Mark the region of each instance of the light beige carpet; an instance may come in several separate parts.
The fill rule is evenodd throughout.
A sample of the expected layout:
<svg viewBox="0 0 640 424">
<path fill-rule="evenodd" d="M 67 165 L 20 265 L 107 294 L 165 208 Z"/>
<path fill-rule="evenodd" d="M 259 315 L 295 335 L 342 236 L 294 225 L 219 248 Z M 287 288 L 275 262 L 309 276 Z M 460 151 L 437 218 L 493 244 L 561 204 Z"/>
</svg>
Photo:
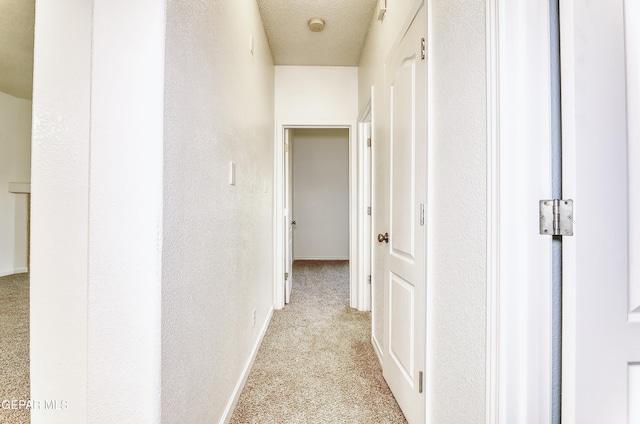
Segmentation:
<svg viewBox="0 0 640 424">
<path fill-rule="evenodd" d="M 382 376 L 382 371 L 371 343 L 371 314 L 349 308 L 349 274 L 348 261 L 297 261 L 294 265 L 294 283 L 291 303 L 274 314 L 230 423 L 406 423 L 405 419 Z"/>
<path fill-rule="evenodd" d="M 24 408 L 18 409 L 11 409 L 11 400 L 28 401 L 30 396 L 29 373 L 29 274 L 18 274 L 0 278 L 0 417 L 0 424 L 26 424 L 30 422 L 30 411 Z"/>
</svg>

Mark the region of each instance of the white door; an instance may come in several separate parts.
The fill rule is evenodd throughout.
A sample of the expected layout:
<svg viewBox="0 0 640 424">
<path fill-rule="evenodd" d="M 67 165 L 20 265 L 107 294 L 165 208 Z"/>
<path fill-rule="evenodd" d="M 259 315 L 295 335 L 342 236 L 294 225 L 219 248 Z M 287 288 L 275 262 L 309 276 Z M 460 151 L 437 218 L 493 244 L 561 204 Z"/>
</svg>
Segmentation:
<svg viewBox="0 0 640 424">
<path fill-rule="evenodd" d="M 385 286 L 384 301 L 384 344 L 383 367 L 384 376 L 409 423 L 420 423 L 424 421 L 424 391 L 420 386 L 420 376 L 424 371 L 425 287 L 425 227 L 421 218 L 421 210 L 426 204 L 426 62 L 421 53 L 421 40 L 426 37 L 426 10 L 423 6 L 419 12 L 387 65 L 385 85 L 389 102 L 390 119 L 389 124 L 388 187 L 389 193 L 388 208 L 388 241 L 379 242 L 386 247 L 386 257 L 384 263 Z"/>
<path fill-rule="evenodd" d="M 291 135 L 292 129 L 285 129 L 284 144 L 284 203 L 285 211 L 284 215 L 285 243 L 284 267 L 285 271 L 285 303 L 289 303 L 291 295 L 293 283 L 293 274 L 292 270 L 293 258 L 293 227 L 295 224 L 293 217 L 293 209 L 292 195 L 293 191 L 292 168 L 291 163 L 293 142 L 291 144 Z"/>
<path fill-rule="evenodd" d="M 563 162 L 563 197 L 574 199 L 575 236 L 563 238 L 563 316 L 563 423 L 640 424 L 640 3 L 636 0 L 569 0 L 561 3 Z"/>
</svg>

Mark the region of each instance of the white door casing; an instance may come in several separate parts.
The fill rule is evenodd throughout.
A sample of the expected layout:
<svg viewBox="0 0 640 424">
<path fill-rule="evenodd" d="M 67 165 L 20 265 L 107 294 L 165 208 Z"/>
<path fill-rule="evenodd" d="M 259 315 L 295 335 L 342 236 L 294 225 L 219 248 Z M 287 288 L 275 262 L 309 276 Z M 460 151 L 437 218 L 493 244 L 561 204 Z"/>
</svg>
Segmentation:
<svg viewBox="0 0 640 424">
<path fill-rule="evenodd" d="M 291 143 L 292 137 L 291 135 L 292 129 L 285 129 L 284 142 L 284 156 L 283 160 L 284 166 L 284 200 L 285 204 L 284 221 L 283 225 L 286 231 L 284 239 L 285 239 L 285 275 L 288 275 L 285 279 L 285 303 L 289 303 L 291 295 L 293 283 L 293 228 L 294 224 L 292 195 L 293 191 L 292 168 L 291 164 L 293 143 Z"/>
<path fill-rule="evenodd" d="M 488 0 L 487 5 L 487 237 L 487 395 L 486 422 L 493 424 L 545 424 L 551 422 L 552 414 L 552 289 L 552 237 L 539 235 L 538 218 L 538 201 L 552 197 L 551 142 L 550 19 L 549 2 L 532 2 L 528 0 Z"/>
<path fill-rule="evenodd" d="M 357 284 L 358 298 L 358 310 L 363 311 L 371 311 L 371 299 L 372 285 L 369 279 L 372 273 L 372 250 L 372 215 L 368 212 L 371 205 L 371 189 L 372 184 L 371 175 L 371 147 L 367 145 L 371 137 L 371 100 L 360 114 L 358 125 L 358 249 L 359 253 L 358 262 L 358 280 Z"/>
<path fill-rule="evenodd" d="M 574 199 L 574 235 L 563 240 L 563 407 L 563 424 L 580 423 L 637 424 L 640 420 L 640 236 L 638 224 L 640 217 L 640 36 L 640 4 L 634 0 L 594 0 L 590 2 L 569 0 L 561 2 L 562 100 L 563 130 L 563 197 Z"/>
<path fill-rule="evenodd" d="M 390 118 L 387 162 L 384 188 L 389 190 L 386 221 L 390 241 L 378 243 L 384 251 L 384 344 L 383 367 L 384 376 L 409 423 L 420 423 L 424 421 L 425 412 L 424 391 L 420 386 L 420 374 L 424 373 L 425 303 L 425 262 L 426 226 L 421 221 L 421 208 L 426 208 L 426 88 L 427 72 L 426 61 L 421 53 L 421 40 L 426 37 L 426 9 L 423 4 L 386 66 L 385 85 L 388 97 Z"/>
<path fill-rule="evenodd" d="M 364 217 L 364 240 L 362 246 L 364 252 L 363 257 L 363 264 L 364 272 L 360 278 L 363 295 L 360 300 L 362 306 L 362 310 L 371 311 L 372 287 L 371 283 L 372 275 L 372 241 L 373 243 L 372 211 L 371 207 L 372 203 L 372 156 L 371 143 L 372 139 L 371 120 L 365 124 L 365 134 L 368 145 L 364 147 L 365 151 L 364 158 L 364 182 L 359 187 L 364 193 L 364 202 L 365 206 Z"/>
<path fill-rule="evenodd" d="M 357 217 L 357 196 L 357 163 L 356 144 L 354 140 L 356 121 L 346 120 L 327 121 L 310 119 L 308 120 L 289 120 L 276 122 L 276 129 L 274 151 L 274 209 L 273 230 L 275 235 L 274 240 L 273 294 L 274 304 L 274 309 L 282 309 L 285 305 L 285 246 L 287 242 L 285 228 L 286 220 L 284 216 L 285 212 L 285 201 L 286 193 L 284 189 L 284 141 L 286 130 L 300 128 L 349 128 L 349 191 L 350 205 L 349 209 L 350 231 L 349 239 L 350 247 L 350 258 L 358 258 L 357 231 L 353 230 Z M 357 290 L 354 286 L 357 279 L 358 267 L 350 265 L 350 304 L 351 308 L 357 308 Z"/>
</svg>

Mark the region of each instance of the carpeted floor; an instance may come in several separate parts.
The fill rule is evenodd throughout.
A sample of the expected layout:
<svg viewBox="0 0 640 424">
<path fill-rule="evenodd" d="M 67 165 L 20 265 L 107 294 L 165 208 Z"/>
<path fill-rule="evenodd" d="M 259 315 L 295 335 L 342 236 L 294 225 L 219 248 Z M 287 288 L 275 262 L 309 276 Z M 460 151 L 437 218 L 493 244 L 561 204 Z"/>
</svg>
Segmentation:
<svg viewBox="0 0 640 424">
<path fill-rule="evenodd" d="M 407 423 L 382 376 L 382 371 L 371 343 L 371 314 L 348 308 L 349 290 L 348 261 L 297 261 L 294 265 L 294 285 L 290 304 L 274 314 L 230 423 L 279 423 Z"/>
<path fill-rule="evenodd" d="M 29 274 L 17 274 L 0 278 L 0 403 L 0 424 L 26 424 L 30 422 L 30 410 L 23 409 L 14 410 L 6 408 L 6 401 L 17 400 L 29 400 L 30 396 L 29 371 Z"/>
</svg>

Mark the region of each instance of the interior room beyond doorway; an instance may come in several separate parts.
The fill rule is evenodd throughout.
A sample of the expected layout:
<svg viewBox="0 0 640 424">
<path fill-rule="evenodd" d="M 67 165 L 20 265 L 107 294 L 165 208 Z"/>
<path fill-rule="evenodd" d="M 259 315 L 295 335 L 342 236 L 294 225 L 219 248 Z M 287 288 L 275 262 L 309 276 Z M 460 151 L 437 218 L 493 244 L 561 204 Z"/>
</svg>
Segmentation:
<svg viewBox="0 0 640 424">
<path fill-rule="evenodd" d="M 296 223 L 293 227 L 293 260 L 349 260 L 349 130 L 345 128 L 299 128 L 293 130 L 290 144 L 292 177 L 291 185 L 292 201 L 292 220 Z"/>
</svg>

